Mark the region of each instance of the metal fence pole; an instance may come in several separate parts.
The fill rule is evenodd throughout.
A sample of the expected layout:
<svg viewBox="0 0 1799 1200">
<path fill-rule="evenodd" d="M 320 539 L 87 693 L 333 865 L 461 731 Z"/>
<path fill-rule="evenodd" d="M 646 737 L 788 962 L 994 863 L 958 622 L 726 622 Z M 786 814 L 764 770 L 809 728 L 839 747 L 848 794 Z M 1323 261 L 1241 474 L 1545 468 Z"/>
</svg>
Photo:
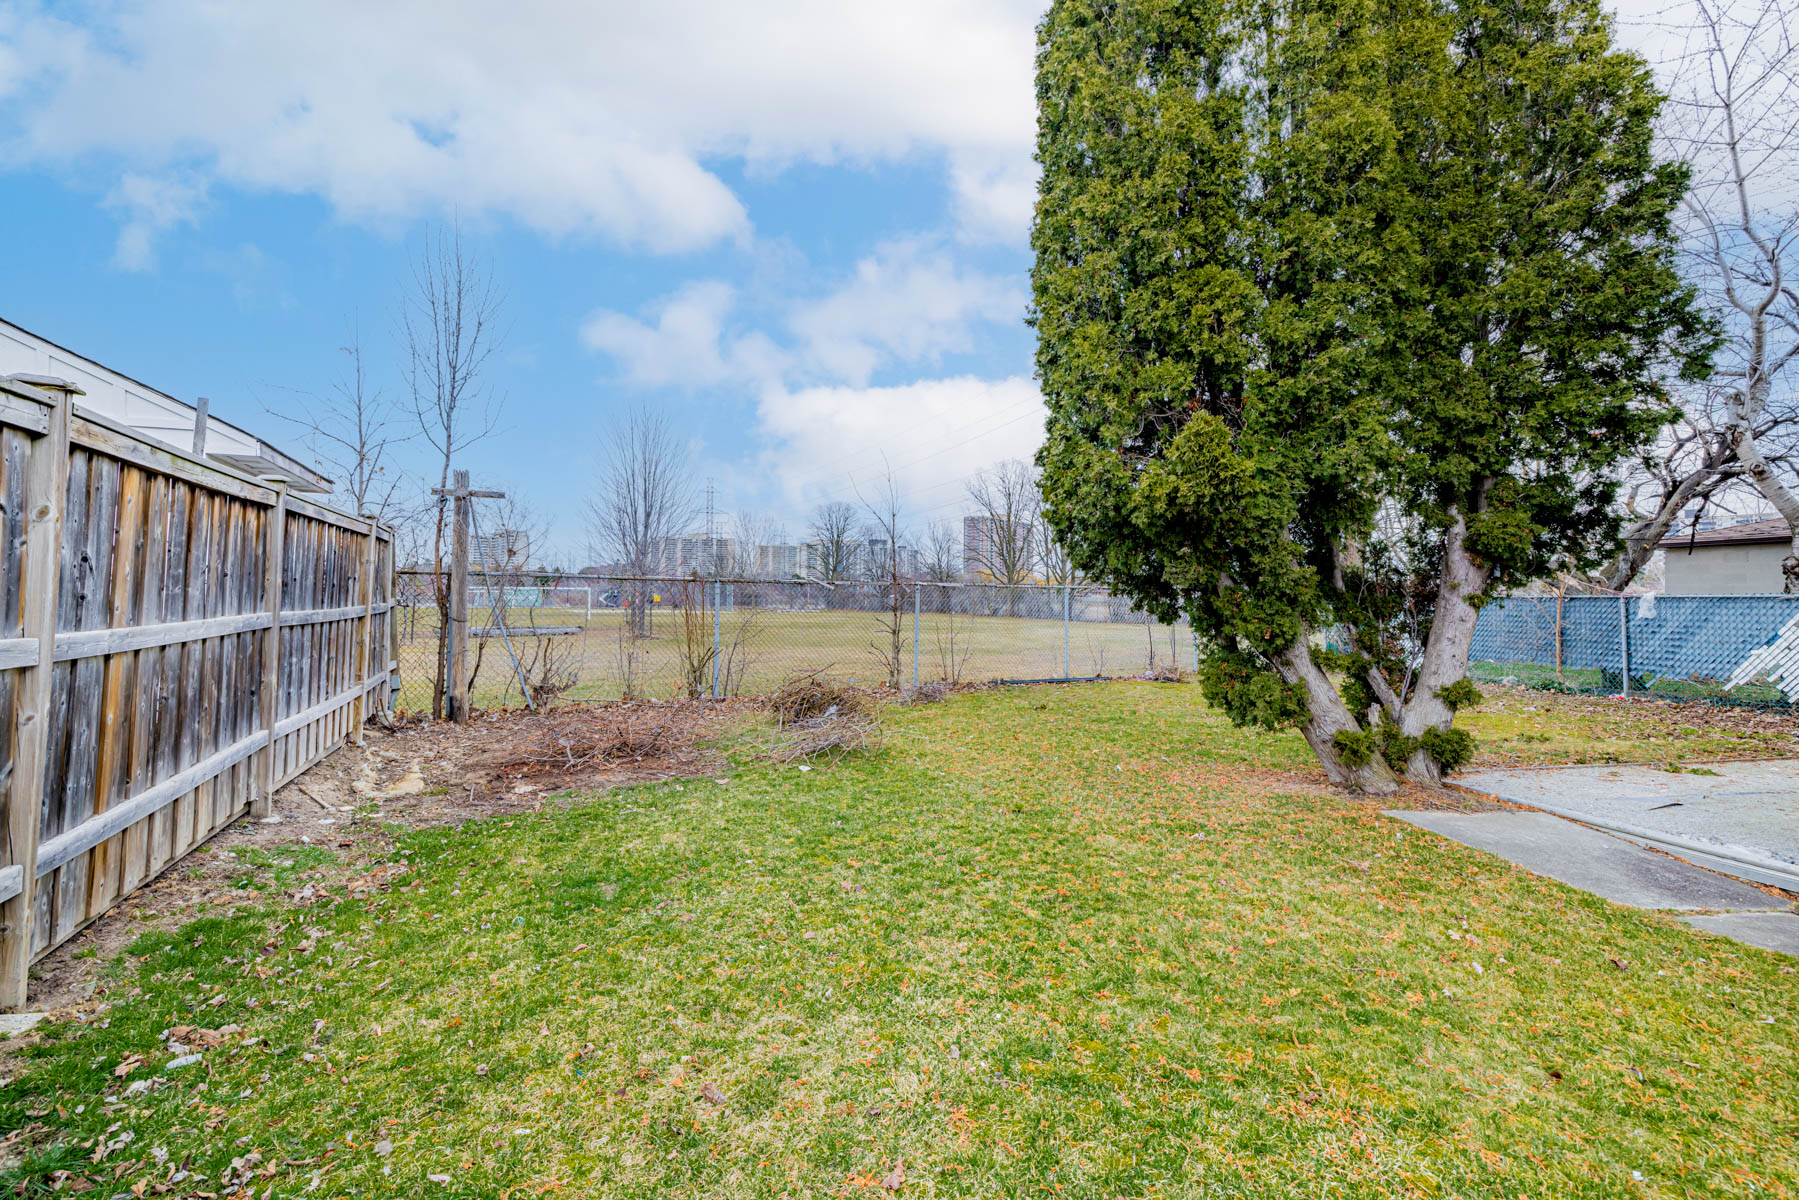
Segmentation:
<svg viewBox="0 0 1799 1200">
<path fill-rule="evenodd" d="M 714 699 L 720 698 L 721 615 L 722 583 L 716 580 L 712 583 L 714 616 L 713 631 L 712 684 L 712 695 Z"/>
<path fill-rule="evenodd" d="M 913 641 L 913 685 L 915 689 L 919 686 L 920 666 L 920 623 L 922 583 L 914 586 L 914 618 Z"/>
<path fill-rule="evenodd" d="M 1061 678 L 1074 678 L 1074 656 L 1069 650 L 1069 622 L 1074 614 L 1074 582 L 1061 584 Z"/>
<path fill-rule="evenodd" d="M 1630 696 L 1630 677 L 1628 619 L 1628 598 L 1620 594 L 1619 602 L 1621 663 L 1621 681 L 1623 698 L 1628 700 Z"/>
</svg>

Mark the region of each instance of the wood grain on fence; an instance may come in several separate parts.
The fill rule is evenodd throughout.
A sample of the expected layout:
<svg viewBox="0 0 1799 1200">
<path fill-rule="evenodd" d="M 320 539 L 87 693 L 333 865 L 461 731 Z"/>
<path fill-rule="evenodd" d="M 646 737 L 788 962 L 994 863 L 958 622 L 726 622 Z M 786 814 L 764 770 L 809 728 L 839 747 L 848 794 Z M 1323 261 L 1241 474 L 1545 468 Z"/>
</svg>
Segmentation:
<svg viewBox="0 0 1799 1200">
<path fill-rule="evenodd" d="M 282 491 L 148 440 L 72 404 L 72 396 L 0 380 L 0 715 L 7 842 L 0 856 L 0 1008 L 24 1004 L 26 967 L 350 737 L 370 695 L 386 704 L 388 673 L 368 670 L 368 647 L 392 584 L 369 574 L 392 568 L 391 530 L 289 497 Z"/>
</svg>

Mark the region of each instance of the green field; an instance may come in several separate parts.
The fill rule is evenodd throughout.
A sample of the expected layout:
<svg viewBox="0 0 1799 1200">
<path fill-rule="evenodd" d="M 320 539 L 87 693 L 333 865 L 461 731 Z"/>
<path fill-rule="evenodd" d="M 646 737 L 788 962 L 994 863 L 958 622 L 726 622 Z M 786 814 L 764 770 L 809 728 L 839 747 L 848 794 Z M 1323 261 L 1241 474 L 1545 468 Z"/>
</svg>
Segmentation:
<svg viewBox="0 0 1799 1200">
<path fill-rule="evenodd" d="M 1193 643 L 1186 627 L 1074 620 L 1065 631 L 1063 621 L 923 612 L 917 619 L 917 664 L 919 682 L 1049 678 L 1136 675 L 1153 666 L 1193 667 Z M 891 643 L 886 614 L 857 611 L 796 611 L 735 609 L 718 614 L 720 685 L 726 694 L 766 692 L 796 672 L 817 669 L 863 684 L 886 683 Z M 683 694 L 687 675 L 687 614 L 675 608 L 655 611 L 648 638 L 632 638 L 620 609 L 513 609 L 507 626 L 522 635 L 532 627 L 582 626 L 581 633 L 543 638 L 518 636 L 511 651 L 526 662 L 545 645 L 576 670 L 569 699 L 668 698 Z M 435 609 L 398 609 L 402 684 L 398 704 L 409 709 L 430 706 L 437 623 Z M 493 635 L 481 648 L 471 699 L 478 707 L 520 703 L 515 670 L 504 639 Z M 901 683 L 913 682 L 914 614 L 908 610 L 901 617 Z M 696 659 L 702 659 L 713 643 L 713 613 L 695 613 Z M 471 628 L 493 625 L 491 611 L 471 612 Z M 701 668 L 702 691 L 710 695 L 712 671 L 709 661 Z"/>
<path fill-rule="evenodd" d="M 280 898 L 303 875 L 329 883 L 329 867 L 248 863 L 238 891 L 186 929 L 144 935 L 102 980 L 103 1019 L 59 1022 L 0 1079 L 0 1127 L 28 1131 L 0 1169 L 4 1194 L 705 1198 L 890 1196 L 937 1197 L 1780 1197 L 1799 1191 L 1799 1009 L 1790 959 L 1699 933 L 1666 914 L 1622 908 L 1382 816 L 1381 807 L 1316 787 L 1301 739 L 1232 728 L 1188 686 L 1123 684 L 992 690 L 886 711 L 886 749 L 807 770 L 758 762 L 759 726 L 740 731 L 734 771 L 607 792 L 544 811 L 403 834 L 395 885 L 296 909 Z M 174 1066 L 173 1027 L 204 1059 Z M 461 786 L 450 764 L 430 764 L 429 785 Z M 1553 719 L 1569 726 L 1600 710 L 1583 701 Z"/>
</svg>

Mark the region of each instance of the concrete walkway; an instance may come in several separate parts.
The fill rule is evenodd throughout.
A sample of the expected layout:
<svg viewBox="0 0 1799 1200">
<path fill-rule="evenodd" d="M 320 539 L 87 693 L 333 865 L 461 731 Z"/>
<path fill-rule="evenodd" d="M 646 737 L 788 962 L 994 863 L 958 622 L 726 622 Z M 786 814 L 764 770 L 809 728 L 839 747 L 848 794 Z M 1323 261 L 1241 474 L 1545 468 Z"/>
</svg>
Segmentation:
<svg viewBox="0 0 1799 1200">
<path fill-rule="evenodd" d="M 1624 905 L 1694 914 L 1682 918 L 1698 928 L 1770 950 L 1799 955 L 1799 915 L 1773 897 L 1742 882 L 1547 813 L 1511 811 L 1474 814 L 1394 811 L 1388 814 L 1463 844 L 1492 853 L 1525 869 Z"/>
</svg>

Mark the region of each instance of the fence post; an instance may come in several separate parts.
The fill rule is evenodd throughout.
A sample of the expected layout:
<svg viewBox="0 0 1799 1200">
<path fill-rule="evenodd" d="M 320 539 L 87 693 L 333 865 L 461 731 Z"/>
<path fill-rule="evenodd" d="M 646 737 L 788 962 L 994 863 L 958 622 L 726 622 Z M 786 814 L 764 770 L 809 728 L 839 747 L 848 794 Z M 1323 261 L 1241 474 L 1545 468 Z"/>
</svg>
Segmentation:
<svg viewBox="0 0 1799 1200">
<path fill-rule="evenodd" d="M 921 582 L 914 586 L 914 609 L 913 650 L 913 685 L 915 689 L 919 686 L 920 678 L 920 651 L 921 599 L 923 583 Z"/>
<path fill-rule="evenodd" d="M 593 613 L 593 586 L 590 582 L 584 589 L 586 600 L 586 621 L 591 624 Z"/>
<path fill-rule="evenodd" d="M 398 543 L 390 527 L 389 547 L 387 554 L 387 593 L 389 605 L 389 618 L 386 624 L 388 645 L 384 652 L 382 671 L 388 678 L 384 709 L 390 713 L 396 708 L 401 676 L 399 667 L 401 638 L 398 619 L 400 594 L 398 588 Z M 410 620 L 415 618 L 408 609 Z"/>
<path fill-rule="evenodd" d="M 1628 598 L 1620 594 L 1619 599 L 1622 697 L 1628 701 L 1630 694 L 1630 674 L 1628 624 Z"/>
<path fill-rule="evenodd" d="M 84 394 L 72 387 L 52 397 L 47 434 L 33 440 L 26 469 L 23 560 L 20 567 L 23 590 L 22 637 L 38 641 L 37 663 L 18 672 L 13 737 L 13 775 L 10 783 L 9 834 L 20 891 L 0 905 L 0 1009 L 19 1009 L 26 1004 L 31 949 L 41 802 L 48 765 L 49 714 L 59 571 L 61 519 L 66 497 L 69 456 L 69 412 L 73 394 Z"/>
<path fill-rule="evenodd" d="M 1074 678 L 1074 656 L 1069 650 L 1069 623 L 1074 617 L 1074 583 L 1070 582 L 1061 584 L 1061 678 Z"/>
<path fill-rule="evenodd" d="M 715 579 L 712 583 L 713 601 L 713 616 L 712 698 L 720 699 L 721 612 L 722 594 L 722 583 Z"/>
<path fill-rule="evenodd" d="M 261 687 L 263 727 L 269 739 L 259 754 L 256 789 L 251 802 L 251 816 L 258 819 L 271 815 L 275 776 L 276 741 L 274 731 L 279 719 L 279 660 L 281 640 L 281 612 L 287 485 L 279 484 L 275 503 L 265 515 L 265 551 L 264 574 L 265 604 L 270 620 L 263 647 Z"/>
<path fill-rule="evenodd" d="M 463 722 L 468 712 L 467 648 L 469 628 L 468 607 L 469 527 L 469 471 L 456 469 L 453 476 L 453 532 L 450 589 L 450 625 L 447 642 L 447 693 L 446 716 L 453 722 Z"/>
<path fill-rule="evenodd" d="M 367 706 L 368 686 L 373 660 L 372 636 L 373 632 L 374 577 L 377 560 L 377 519 L 371 515 L 369 521 L 365 567 L 362 583 L 364 612 L 362 624 L 360 645 L 355 659 L 355 683 L 359 690 L 352 708 L 354 743 L 358 746 L 365 745 L 364 727 L 368 716 Z"/>
</svg>

